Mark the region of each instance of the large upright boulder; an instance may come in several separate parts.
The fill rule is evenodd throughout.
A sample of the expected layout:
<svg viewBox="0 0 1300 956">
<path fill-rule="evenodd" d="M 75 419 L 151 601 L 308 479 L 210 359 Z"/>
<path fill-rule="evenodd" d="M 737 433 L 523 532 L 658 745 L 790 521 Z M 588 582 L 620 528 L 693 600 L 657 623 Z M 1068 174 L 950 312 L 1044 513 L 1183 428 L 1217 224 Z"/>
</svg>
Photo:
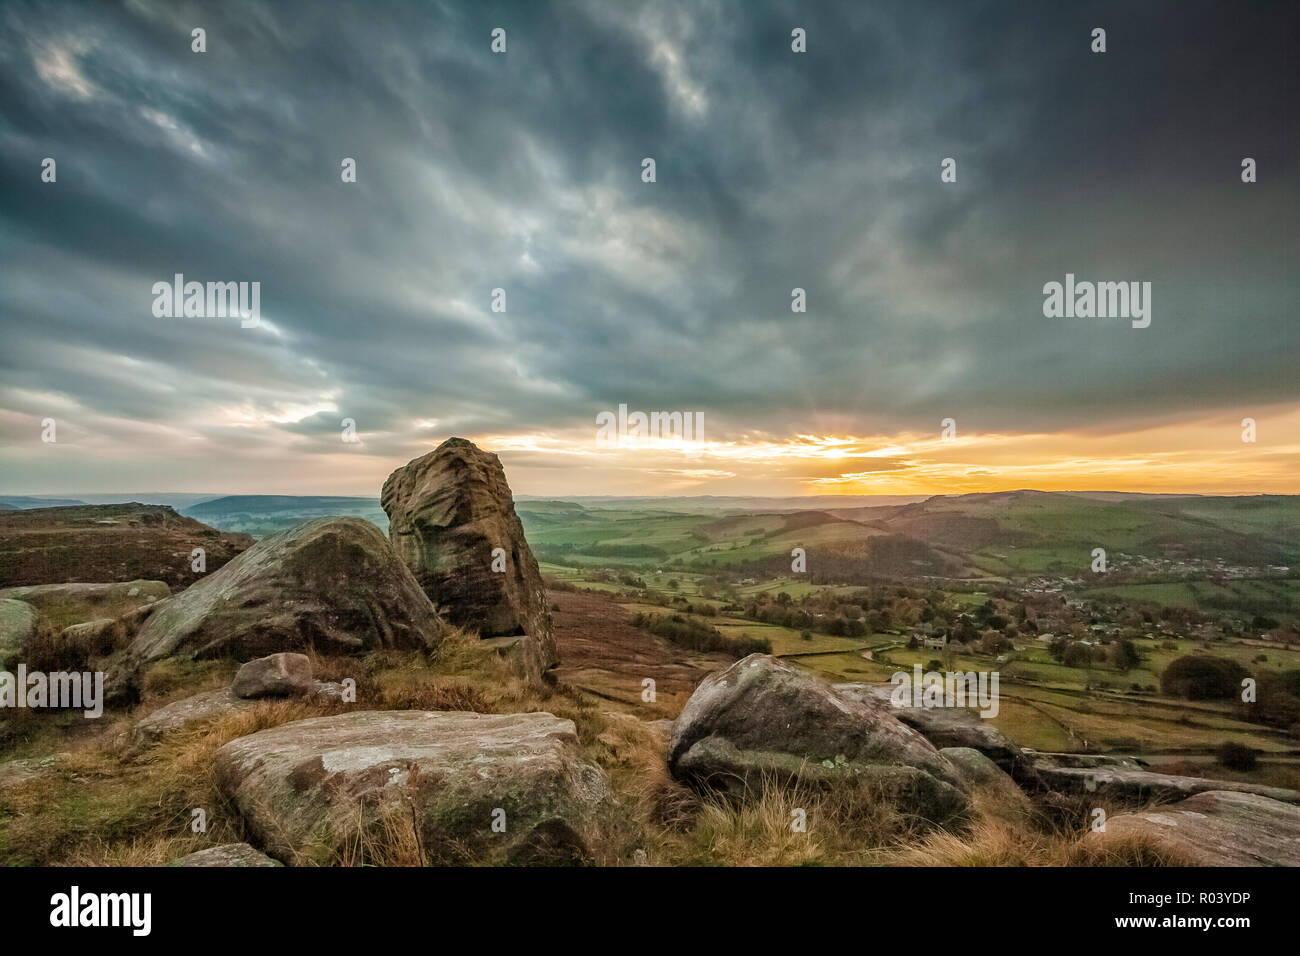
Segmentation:
<svg viewBox="0 0 1300 956">
<path fill-rule="evenodd" d="M 375 525 L 356 517 L 320 518 L 262 540 L 221 569 L 162 605 L 143 625 L 128 650 L 116 677 L 124 678 L 146 661 L 177 654 L 200 658 L 231 656 L 243 660 L 286 651 L 310 648 L 329 653 L 356 653 L 379 648 L 434 648 L 441 640 L 444 629 L 428 599 Z M 115 698 L 123 681 L 110 678 Z"/>
<path fill-rule="evenodd" d="M 669 746 L 669 769 L 675 777 L 694 784 L 743 795 L 756 789 L 764 779 L 776 778 L 826 785 L 859 780 L 882 786 L 918 815 L 938 823 L 962 813 L 969 806 L 963 774 L 922 735 L 899 721 L 886 707 L 872 701 L 844 698 L 816 675 L 767 655 L 754 654 L 703 680 L 687 702 L 675 724 Z"/>
<path fill-rule="evenodd" d="M 526 635 L 537 642 L 536 655 L 543 671 L 559 662 L 550 615 L 538 565 L 525 539 L 501 463 L 495 454 L 487 453 L 463 438 L 450 438 L 432 452 L 394 471 L 382 487 L 381 504 L 390 519 L 389 534 L 395 550 L 446 619 L 488 638 L 509 635 Z M 493 569 L 495 549 L 502 549 L 497 554 L 497 570 Z"/>
</svg>

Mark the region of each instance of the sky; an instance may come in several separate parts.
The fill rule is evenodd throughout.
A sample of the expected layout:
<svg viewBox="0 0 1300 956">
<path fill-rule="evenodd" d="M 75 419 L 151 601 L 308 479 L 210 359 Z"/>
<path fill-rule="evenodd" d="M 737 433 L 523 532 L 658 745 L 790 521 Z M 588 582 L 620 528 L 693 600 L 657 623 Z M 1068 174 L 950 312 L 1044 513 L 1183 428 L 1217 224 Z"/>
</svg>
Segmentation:
<svg viewBox="0 0 1300 956">
<path fill-rule="evenodd" d="M 1297 5 L 1284 3 L 788 3 L 738 0 L 530 3 L 19 3 L 2 0 L 0 21 L 0 493 L 43 495 L 140 491 L 374 495 L 392 470 L 456 434 L 500 454 L 515 492 L 534 495 L 943 494 L 1018 488 L 1300 494 L 1300 403 L 1297 392 Z M 156 316 L 154 284 L 178 274 L 194 282 L 259 282 L 261 319 Z M 1045 283 L 1151 282 L 1149 327 L 1118 318 L 1044 316 Z M 597 441 L 597 416 L 620 408 L 703 416 L 696 440 Z M 1256 182 L 1241 182 L 1245 157 L 1256 160 Z M 806 53 L 791 50 L 793 29 L 805 30 Z M 343 182 L 343 159 L 356 160 L 356 182 Z M 804 289 L 806 312 L 792 312 L 793 289 Z M 1096 27 L 1106 30 L 1106 52 L 1092 52 Z"/>
</svg>

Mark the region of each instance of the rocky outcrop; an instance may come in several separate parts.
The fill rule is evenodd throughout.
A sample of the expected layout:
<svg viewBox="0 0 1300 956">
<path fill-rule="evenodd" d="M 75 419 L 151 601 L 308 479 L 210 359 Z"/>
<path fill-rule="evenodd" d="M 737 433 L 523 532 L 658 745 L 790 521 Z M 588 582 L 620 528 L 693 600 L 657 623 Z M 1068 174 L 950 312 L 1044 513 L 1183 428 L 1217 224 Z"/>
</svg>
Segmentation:
<svg viewBox="0 0 1300 956">
<path fill-rule="evenodd" d="M 549 608 L 537 563 L 527 544 L 499 458 L 460 438 L 450 438 L 432 452 L 396 470 L 383 485 L 381 503 L 390 520 L 389 534 L 396 552 L 415 575 L 422 588 L 447 619 L 486 638 L 524 634 L 537 643 L 521 652 L 521 660 L 533 656 L 544 671 L 558 662 Z"/>
<path fill-rule="evenodd" d="M 40 757 L 8 760 L 0 763 L 0 794 L 10 789 L 18 788 L 47 774 L 57 772 L 59 766 L 71 756 L 67 751 Z"/>
<path fill-rule="evenodd" d="M 376 847 L 406 826 L 427 862 L 575 862 L 590 857 L 592 839 L 610 796 L 604 772 L 581 758 L 573 723 L 545 713 L 496 715 L 461 712 L 368 711 L 289 723 L 226 743 L 214 763 L 220 787 L 239 810 L 249 828 L 270 854 L 289 863 L 326 863 L 359 846 Z"/>
<path fill-rule="evenodd" d="M 23 647 L 36 635 L 39 617 L 35 609 L 27 602 L 6 598 L 0 598 L 0 667 L 4 667 L 18 660 L 22 654 Z"/>
<path fill-rule="evenodd" d="M 125 699 L 142 663 L 179 653 L 198 658 L 226 656 L 244 659 L 286 651 L 311 648 L 330 653 L 356 653 L 379 648 L 436 648 L 444 629 L 427 597 L 373 524 L 357 518 L 321 518 L 263 540 L 218 571 L 173 598 L 148 618 L 110 678 L 111 700 Z"/>
<path fill-rule="evenodd" d="M 1147 768 L 1149 764 L 1140 758 L 1130 755 L 1072 753 L 1037 751 L 1025 749 L 1024 755 L 1034 765 L 1065 768 L 1084 768 L 1125 767 L 1135 769 Z"/>
<path fill-rule="evenodd" d="M 1286 803 L 1300 804 L 1300 792 L 1287 789 L 1223 780 L 1171 775 L 1117 766 L 1088 768 L 1060 767 L 1038 763 L 1036 771 L 1049 787 L 1067 793 L 1093 793 L 1126 803 L 1144 803 L 1155 799 L 1174 800 L 1209 791 L 1231 791 L 1258 795 Z"/>
<path fill-rule="evenodd" d="M 164 581 L 139 579 L 122 582 L 92 583 L 73 582 L 20 586 L 0 590 L 0 598 L 19 600 L 28 603 L 38 610 L 47 610 L 80 619 L 118 617 L 137 612 L 169 597 L 171 590 Z"/>
<path fill-rule="evenodd" d="M 962 777 L 973 785 L 984 786 L 1015 786 L 1014 781 L 988 757 L 979 751 L 969 747 L 948 747 L 940 749 L 940 754 L 957 768 Z"/>
<path fill-rule="evenodd" d="M 222 845 L 191 853 L 173 861 L 168 865 L 183 867 L 275 867 L 283 865 L 245 843 L 235 843 Z"/>
<path fill-rule="evenodd" d="M 193 569 L 193 550 L 203 548 L 207 574 L 215 571 L 254 542 L 249 535 L 225 533 L 175 512 L 171 507 L 133 503 L 28 509 L 0 512 L 0 585 L 26 585 L 52 582 L 158 580 L 183 588 L 204 576 Z"/>
<path fill-rule="evenodd" d="M 856 684 L 835 684 L 837 693 L 852 699 L 884 704 L 901 721 L 919 732 L 938 748 L 961 747 L 977 750 L 989 758 L 1002 769 L 1018 779 L 1025 779 L 1030 764 L 1023 751 L 972 708 L 946 707 L 893 707 L 891 701 L 892 686 L 888 685 Z"/>
<path fill-rule="evenodd" d="M 1300 808 L 1259 795 L 1230 791 L 1213 790 L 1200 793 L 1180 802 L 1137 813 L 1116 815 L 1107 819 L 1105 833 L 1089 833 L 1089 839 L 1108 840 L 1130 834 L 1152 836 L 1197 866 L 1300 866 Z"/>
<path fill-rule="evenodd" d="M 674 726 L 669 746 L 669 769 L 675 777 L 694 784 L 740 794 L 752 791 L 765 776 L 828 784 L 856 779 L 877 782 L 906 801 L 910 810 L 936 823 L 951 818 L 968 808 L 966 785 L 960 773 L 920 734 L 905 725 L 876 701 L 845 698 L 815 675 L 766 655 L 754 654 L 703 680 L 685 705 Z"/>
<path fill-rule="evenodd" d="M 313 684 L 311 662 L 306 655 L 294 653 L 279 653 L 250 661 L 240 666 L 230 691 L 237 697 L 245 699 L 305 696 L 311 692 Z"/>
</svg>

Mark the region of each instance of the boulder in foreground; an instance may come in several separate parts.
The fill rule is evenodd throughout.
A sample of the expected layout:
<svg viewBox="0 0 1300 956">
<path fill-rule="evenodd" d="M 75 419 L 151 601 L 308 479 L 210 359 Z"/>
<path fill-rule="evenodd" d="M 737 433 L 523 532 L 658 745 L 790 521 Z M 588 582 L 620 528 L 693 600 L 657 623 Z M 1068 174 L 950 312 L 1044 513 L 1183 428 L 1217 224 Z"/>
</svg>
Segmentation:
<svg viewBox="0 0 1300 956">
<path fill-rule="evenodd" d="M 229 742 L 215 756 L 218 784 L 239 810 L 249 828 L 271 855 L 290 863 L 328 863 L 343 855 L 364 859 L 369 849 L 395 840 L 430 863 L 571 863 L 588 859 L 599 816 L 610 795 L 604 771 L 581 758 L 573 722 L 542 713 L 496 715 L 461 712 L 369 711 L 293 722 Z"/>
<path fill-rule="evenodd" d="M 381 504 L 390 519 L 389 534 L 397 553 L 447 620 L 487 637 L 526 635 L 536 641 L 535 655 L 544 671 L 558 662 L 550 612 L 536 559 L 528 547 L 499 458 L 460 438 L 450 438 L 432 452 L 392 472 L 382 488 Z"/>
<path fill-rule="evenodd" d="M 1153 836 L 1199 866 L 1300 866 L 1300 807 L 1254 794 L 1226 791 L 1205 791 L 1180 802 L 1143 812 L 1113 816 L 1107 821 L 1105 833 L 1090 833 L 1090 839 L 1103 840 L 1132 833 Z"/>
<path fill-rule="evenodd" d="M 115 699 L 144 662 L 179 653 L 198 658 L 228 656 L 243 660 L 290 650 L 314 649 L 328 653 L 356 653 L 383 648 L 434 648 L 445 631 L 427 597 L 376 527 L 360 518 L 320 518 L 263 540 L 208 577 L 159 607 L 141 628 L 111 682 Z"/>
<path fill-rule="evenodd" d="M 882 705 L 841 696 L 817 676 L 767 655 L 754 654 L 703 680 L 691 696 L 675 724 L 669 746 L 669 768 L 675 777 L 695 784 L 741 794 L 756 788 L 765 776 L 827 784 L 855 780 L 878 782 L 910 811 L 936 823 L 949 819 L 968 808 L 965 782 L 956 768 L 924 737 L 901 722 Z"/>
</svg>

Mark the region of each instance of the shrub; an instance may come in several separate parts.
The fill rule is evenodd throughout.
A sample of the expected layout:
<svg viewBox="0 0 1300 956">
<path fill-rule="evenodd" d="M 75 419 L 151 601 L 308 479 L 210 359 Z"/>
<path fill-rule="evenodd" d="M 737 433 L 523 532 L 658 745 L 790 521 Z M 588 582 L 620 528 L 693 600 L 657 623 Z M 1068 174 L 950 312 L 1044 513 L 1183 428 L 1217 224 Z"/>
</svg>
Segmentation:
<svg viewBox="0 0 1300 956">
<path fill-rule="evenodd" d="M 1234 742 L 1225 742 L 1217 748 L 1217 759 L 1220 764 L 1229 769 L 1241 771 L 1249 771 L 1255 769 L 1257 762 L 1256 752 L 1249 746 Z"/>
<path fill-rule="evenodd" d="M 632 623 L 668 640 L 673 643 L 692 650 L 707 651 L 724 651 L 740 659 L 753 653 L 771 653 L 771 642 L 765 638 L 754 638 L 744 633 L 738 638 L 729 638 L 716 628 L 703 622 L 677 614 L 669 616 L 638 613 L 632 618 Z"/>
<path fill-rule="evenodd" d="M 1188 655 L 1172 661 L 1161 676 L 1161 690 L 1167 694 L 1193 700 L 1234 698 L 1239 693 L 1242 679 L 1247 676 L 1246 670 L 1234 660 L 1206 655 Z"/>
</svg>

